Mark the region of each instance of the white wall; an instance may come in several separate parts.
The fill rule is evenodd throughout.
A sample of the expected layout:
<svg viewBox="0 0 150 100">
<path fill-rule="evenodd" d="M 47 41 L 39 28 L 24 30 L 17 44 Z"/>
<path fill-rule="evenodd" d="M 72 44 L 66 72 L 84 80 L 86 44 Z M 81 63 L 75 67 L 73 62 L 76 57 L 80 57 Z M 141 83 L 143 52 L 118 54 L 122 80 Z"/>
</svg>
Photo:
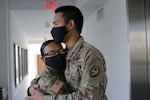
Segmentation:
<svg viewBox="0 0 150 100">
<path fill-rule="evenodd" d="M 1 49 L 0 52 L 1 50 L 0 54 L 0 58 L 1 56 L 0 61 L 0 65 L 1 63 L 0 68 L 4 70 L 0 70 L 0 80 L 4 80 L 4 77 L 1 77 L 6 74 L 6 76 L 7 76 L 6 72 L 7 74 L 7 60 L 6 62 L 7 56 L 6 57 L 7 51 L 7 33 L 8 35 L 7 30 L 7 23 L 6 25 L 7 21 L 6 17 L 7 15 L 6 4 L 7 3 L 3 0 L 1 1 L 0 2 L 0 14 L 1 12 L 0 20 L 1 24 L 0 22 L 0 45 Z M 0 81 L 0 86 L 7 87 L 7 81 L 2 81 L 1 83 Z"/>
<path fill-rule="evenodd" d="M 9 17 L 8 2 L 8 0 L 1 0 L 0 3 L 0 15 L 1 13 L 0 18 L 0 82 L 1 80 L 0 84 L 0 87 L 6 88 L 10 93 L 9 86 L 8 88 L 9 84 L 9 78 L 8 73 L 9 75 L 9 67 L 8 69 L 9 65 L 9 30 L 8 32 L 9 25 L 8 27 L 9 19 L 8 21 Z"/>
<path fill-rule="evenodd" d="M 130 92 L 130 71 L 129 60 L 128 41 L 127 22 L 126 4 L 126 0 L 108 0 L 104 5 L 104 13 L 103 18 L 97 21 L 97 17 L 96 12 L 93 12 L 93 14 L 87 18 L 86 22 L 84 24 L 84 28 L 82 34 L 86 41 L 92 44 L 100 50 L 103 54 L 106 60 L 107 68 L 108 81 L 107 90 L 107 95 L 109 100 L 129 100 Z"/>
<path fill-rule="evenodd" d="M 15 13 L 14 11 L 10 11 L 10 38 L 11 36 L 10 41 L 10 45 L 11 49 L 10 47 L 11 51 L 10 49 L 11 57 L 10 55 L 11 59 L 10 70 L 11 70 L 10 74 L 11 80 L 11 87 L 10 85 L 11 91 L 11 100 L 23 100 L 24 98 L 27 94 L 28 81 L 28 77 L 26 76 L 20 84 L 16 87 L 15 88 L 14 74 L 15 76 L 14 71 L 14 63 L 13 48 L 13 43 L 16 43 L 26 48 L 27 48 L 27 41 L 22 29 L 21 28 L 19 24 L 19 23 L 16 18 Z"/>
</svg>

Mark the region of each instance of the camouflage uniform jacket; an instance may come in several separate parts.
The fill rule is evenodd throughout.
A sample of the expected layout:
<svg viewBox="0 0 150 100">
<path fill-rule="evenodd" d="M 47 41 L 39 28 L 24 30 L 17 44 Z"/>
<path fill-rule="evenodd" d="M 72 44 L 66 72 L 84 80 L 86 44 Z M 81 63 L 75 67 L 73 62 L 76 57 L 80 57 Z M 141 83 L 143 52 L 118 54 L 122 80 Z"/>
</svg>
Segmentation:
<svg viewBox="0 0 150 100">
<path fill-rule="evenodd" d="M 105 93 L 107 82 L 106 70 L 105 61 L 102 54 L 101 55 L 100 51 L 86 42 L 84 40 L 81 36 L 80 38 L 74 46 L 68 50 L 67 58 L 67 63 L 65 73 L 65 77 L 67 82 L 70 86 L 75 92 L 74 92 L 70 94 L 59 95 L 55 96 L 53 95 L 49 95 L 45 96 L 45 100 L 108 100 L 106 95 L 105 94 Z"/>
<path fill-rule="evenodd" d="M 64 73 L 63 72 L 59 73 L 51 70 L 46 67 L 43 73 L 38 77 L 31 81 L 31 86 L 35 84 L 39 85 L 39 90 L 43 92 L 43 93 L 47 95 L 54 94 L 63 94 L 68 93 L 70 92 L 68 88 L 69 88 L 67 84 L 66 83 L 64 76 Z"/>
</svg>

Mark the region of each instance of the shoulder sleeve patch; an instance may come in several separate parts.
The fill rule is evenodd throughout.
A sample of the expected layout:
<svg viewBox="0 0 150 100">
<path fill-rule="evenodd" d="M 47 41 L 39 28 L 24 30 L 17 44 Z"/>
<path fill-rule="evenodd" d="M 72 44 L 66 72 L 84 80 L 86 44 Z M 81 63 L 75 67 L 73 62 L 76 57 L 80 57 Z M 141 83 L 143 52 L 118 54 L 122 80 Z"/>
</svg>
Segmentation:
<svg viewBox="0 0 150 100">
<path fill-rule="evenodd" d="M 90 72 L 90 76 L 93 77 L 94 77 L 98 76 L 100 71 L 98 66 L 93 66 L 95 67 L 91 68 Z"/>
<path fill-rule="evenodd" d="M 51 91 L 57 94 L 60 90 L 64 84 L 61 80 L 57 79 L 50 89 Z"/>
</svg>

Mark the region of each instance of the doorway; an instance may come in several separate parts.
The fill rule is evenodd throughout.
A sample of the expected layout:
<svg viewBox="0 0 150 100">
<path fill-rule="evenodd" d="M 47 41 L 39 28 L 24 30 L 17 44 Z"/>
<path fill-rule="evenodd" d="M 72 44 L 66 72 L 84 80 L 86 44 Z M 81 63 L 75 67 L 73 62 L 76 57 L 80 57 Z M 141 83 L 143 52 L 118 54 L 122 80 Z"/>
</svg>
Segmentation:
<svg viewBox="0 0 150 100">
<path fill-rule="evenodd" d="M 41 59 L 41 55 L 37 55 L 37 74 L 39 75 L 43 72 L 45 67 L 44 63 Z"/>
</svg>

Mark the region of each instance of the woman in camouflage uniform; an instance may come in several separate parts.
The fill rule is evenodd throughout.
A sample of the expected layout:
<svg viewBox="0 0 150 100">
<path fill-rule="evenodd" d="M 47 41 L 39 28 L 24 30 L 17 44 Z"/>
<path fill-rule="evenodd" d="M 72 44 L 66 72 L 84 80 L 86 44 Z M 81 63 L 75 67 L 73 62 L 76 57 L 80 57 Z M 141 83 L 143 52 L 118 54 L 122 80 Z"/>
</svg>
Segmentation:
<svg viewBox="0 0 150 100">
<path fill-rule="evenodd" d="M 43 73 L 36 78 L 31 81 L 31 85 L 28 90 L 28 96 L 30 96 L 34 95 L 36 93 L 32 90 L 36 89 L 40 90 L 42 92 L 46 95 L 55 94 L 65 94 L 71 92 L 70 90 L 69 92 L 69 88 L 65 80 L 64 74 L 64 70 L 66 66 L 66 61 L 65 59 L 66 55 L 66 51 L 67 50 L 63 49 L 62 45 L 57 43 L 52 40 L 48 40 L 43 43 L 41 47 L 41 58 L 45 64 L 46 67 L 45 68 Z M 27 100 L 28 97 L 25 99 Z"/>
</svg>

